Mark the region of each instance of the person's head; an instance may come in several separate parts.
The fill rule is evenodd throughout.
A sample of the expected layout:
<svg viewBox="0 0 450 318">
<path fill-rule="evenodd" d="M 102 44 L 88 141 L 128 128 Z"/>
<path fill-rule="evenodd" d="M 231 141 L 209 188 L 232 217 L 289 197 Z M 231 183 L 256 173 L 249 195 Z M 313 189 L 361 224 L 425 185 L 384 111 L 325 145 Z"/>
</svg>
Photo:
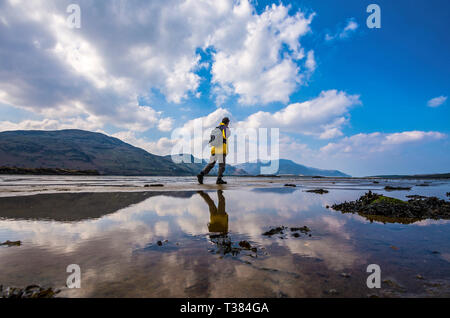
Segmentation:
<svg viewBox="0 0 450 318">
<path fill-rule="evenodd" d="M 226 117 L 222 119 L 222 123 L 226 125 L 227 127 L 229 125 L 230 119 L 227 117 Z"/>
</svg>

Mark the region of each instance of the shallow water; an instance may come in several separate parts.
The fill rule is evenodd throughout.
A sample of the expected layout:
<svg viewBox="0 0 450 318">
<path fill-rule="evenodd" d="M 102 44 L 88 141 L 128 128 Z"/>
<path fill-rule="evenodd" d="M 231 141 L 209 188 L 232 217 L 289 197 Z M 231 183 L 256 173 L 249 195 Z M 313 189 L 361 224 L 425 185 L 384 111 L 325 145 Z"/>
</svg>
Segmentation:
<svg viewBox="0 0 450 318">
<path fill-rule="evenodd" d="M 282 188 L 287 179 L 273 181 L 270 187 L 251 187 L 265 180 L 258 178 L 230 178 L 229 182 L 241 182 L 242 187 L 215 191 L 177 191 L 56 193 L 27 196 L 9 196 L 0 198 L 0 242 L 21 240 L 22 246 L 0 247 L 0 285 L 22 287 L 33 283 L 63 289 L 59 296 L 70 297 L 366 297 L 372 295 L 387 297 L 434 296 L 450 296 L 450 220 L 424 220 L 411 223 L 394 219 L 370 220 L 360 215 L 346 214 L 325 208 L 335 203 L 356 199 L 370 188 L 382 194 L 384 185 L 398 182 L 414 185 L 412 191 L 394 191 L 386 194 L 403 199 L 410 194 L 433 195 L 445 198 L 445 193 L 450 191 L 450 182 L 434 181 L 427 187 L 414 186 L 424 181 L 397 181 L 387 180 L 375 185 L 369 180 L 342 180 L 326 179 L 290 180 L 298 188 Z M 19 177 L 20 181 L 5 181 L 4 175 L 2 184 L 20 183 L 22 188 L 32 183 L 42 186 L 70 182 L 81 188 L 88 180 L 101 188 L 107 183 L 104 178 L 68 177 L 42 178 Z M 70 264 L 80 264 L 82 276 L 80 289 L 66 289 L 66 267 Z M 368 264 L 377 264 L 381 267 L 382 289 L 369 289 L 366 284 Z M 140 184 L 152 181 L 194 183 L 193 179 L 119 178 L 114 182 Z M 275 226 L 289 227 L 283 235 L 266 236 L 262 234 Z M 312 231 L 295 238 L 289 228 L 306 226 Z M 329 188 L 329 194 L 320 195 L 303 191 L 315 187 Z M 239 242 L 246 240 L 256 251 L 240 249 Z"/>
</svg>

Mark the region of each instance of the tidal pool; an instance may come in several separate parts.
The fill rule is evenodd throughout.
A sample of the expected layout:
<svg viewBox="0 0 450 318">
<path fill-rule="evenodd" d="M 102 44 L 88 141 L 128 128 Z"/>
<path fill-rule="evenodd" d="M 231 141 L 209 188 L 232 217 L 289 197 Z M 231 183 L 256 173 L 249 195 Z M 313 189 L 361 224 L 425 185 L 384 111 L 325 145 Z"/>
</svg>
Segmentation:
<svg viewBox="0 0 450 318">
<path fill-rule="evenodd" d="M 322 187 L 327 186 L 329 193 L 323 195 L 304 192 L 306 187 L 288 188 L 248 188 L 212 191 L 169 191 L 78 193 L 59 193 L 4 197 L 0 197 L 0 242 L 21 240 L 21 246 L 0 246 L 0 285 L 18 287 L 34 284 L 62 289 L 59 297 L 361 297 L 376 296 L 385 297 L 450 297 L 450 220 L 428 220 L 414 221 L 391 219 L 370 219 L 354 214 L 344 214 L 326 207 L 335 203 L 359 198 L 367 189 L 367 181 L 364 186 L 353 181 L 350 186 L 320 180 Z M 408 194 L 439 195 L 442 199 L 450 188 L 448 183 L 439 183 L 424 187 L 414 187 L 412 191 L 378 192 L 403 199 Z M 78 264 L 81 269 L 81 289 L 69 289 L 65 287 L 68 274 L 65 270 L 69 264 Z M 368 264 L 379 264 L 382 284 L 380 289 L 369 289 L 366 285 Z M 287 227 L 283 234 L 263 235 L 266 231 L 279 226 Z M 310 232 L 291 231 L 290 227 L 308 227 Z"/>
</svg>

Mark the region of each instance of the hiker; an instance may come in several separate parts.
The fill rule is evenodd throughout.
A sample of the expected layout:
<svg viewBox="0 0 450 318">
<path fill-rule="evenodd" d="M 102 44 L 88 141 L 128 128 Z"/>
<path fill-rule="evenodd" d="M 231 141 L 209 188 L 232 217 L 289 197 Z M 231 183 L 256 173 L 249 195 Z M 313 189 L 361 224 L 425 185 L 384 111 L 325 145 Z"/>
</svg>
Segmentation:
<svg viewBox="0 0 450 318">
<path fill-rule="evenodd" d="M 211 155 L 210 160 L 208 164 L 197 176 L 199 184 L 203 184 L 203 179 L 210 171 L 215 166 L 216 162 L 219 162 L 218 176 L 216 184 L 227 184 L 227 182 L 222 179 L 225 170 L 227 150 L 228 150 L 227 139 L 230 133 L 228 128 L 230 121 L 228 117 L 225 117 L 220 124 L 216 129 L 219 129 L 222 135 L 214 141 L 215 136 L 213 134 L 211 137 L 210 144 L 214 146 L 211 147 Z"/>
</svg>

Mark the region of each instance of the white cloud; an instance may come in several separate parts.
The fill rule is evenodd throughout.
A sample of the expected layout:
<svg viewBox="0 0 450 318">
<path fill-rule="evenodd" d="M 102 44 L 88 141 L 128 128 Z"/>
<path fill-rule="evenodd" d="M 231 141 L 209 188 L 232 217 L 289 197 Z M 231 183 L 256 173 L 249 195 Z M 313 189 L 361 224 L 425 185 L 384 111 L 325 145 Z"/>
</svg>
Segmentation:
<svg viewBox="0 0 450 318">
<path fill-rule="evenodd" d="M 350 20 L 347 25 L 344 29 L 344 32 L 354 31 L 358 28 L 358 24 L 354 21 L 352 20 Z"/>
<path fill-rule="evenodd" d="M 430 107 L 436 107 L 440 106 L 446 102 L 447 98 L 447 96 L 440 96 L 430 99 L 427 103 L 427 105 Z"/>
<path fill-rule="evenodd" d="M 245 120 L 238 123 L 237 126 L 241 128 L 257 128 L 261 127 L 268 128 L 279 128 L 282 130 L 300 134 L 310 135 L 325 139 L 332 138 L 342 135 L 341 128 L 348 121 L 350 107 L 361 104 L 358 95 L 349 95 L 344 92 L 339 92 L 336 90 L 322 91 L 319 96 L 311 100 L 300 103 L 291 104 L 277 112 L 272 113 L 260 111 L 251 115 Z"/>
<path fill-rule="evenodd" d="M 436 140 L 446 138 L 445 134 L 439 132 L 409 131 L 397 133 L 384 133 L 376 132 L 369 134 L 360 133 L 352 136 L 343 138 L 335 143 L 330 143 L 320 149 L 323 154 L 334 156 L 339 155 L 345 155 L 353 157 L 362 155 L 363 156 L 369 156 L 374 153 L 380 153 L 392 150 L 401 145 L 415 142 Z"/>
<path fill-rule="evenodd" d="M 305 63 L 305 66 L 311 73 L 312 71 L 313 73 L 317 66 L 317 64 L 315 60 L 314 51 L 312 50 L 310 51 L 309 51 L 307 55 L 307 59 Z"/>
<path fill-rule="evenodd" d="M 331 41 L 337 39 L 343 39 L 347 38 L 356 31 L 359 26 L 357 22 L 356 22 L 354 18 L 350 18 L 352 19 L 349 19 L 345 27 L 341 29 L 340 29 L 334 34 L 328 34 L 328 32 L 325 36 L 325 41 Z"/>
<path fill-rule="evenodd" d="M 60 125 L 68 121 L 76 122 L 77 118 L 88 118 L 97 120 L 96 128 L 108 124 L 121 128 L 142 131 L 155 127 L 163 131 L 171 130 L 172 118 L 165 118 L 152 104 L 141 106 L 136 103 L 138 96 L 147 96 L 152 89 L 159 90 L 169 102 L 178 103 L 187 98 L 200 98 L 199 86 L 202 79 L 196 72 L 201 68 L 211 69 L 218 101 L 223 101 L 230 95 L 237 94 L 244 103 L 280 101 L 288 101 L 289 96 L 304 79 L 297 62 L 304 58 L 304 51 L 298 39 L 310 31 L 309 25 L 314 14 L 306 17 L 300 12 L 289 16 L 289 8 L 281 4 L 268 7 L 259 15 L 248 0 L 235 1 L 231 0 L 211 1 L 202 0 L 132 1 L 113 0 L 106 2 L 81 1 L 82 29 L 69 29 L 66 25 L 66 8 L 70 1 L 42 0 L 31 1 L 16 0 L 0 2 L 1 24 L 8 28 L 8 32 L 0 32 L 1 50 L 0 102 L 13 107 L 23 108 Z M 211 62 L 201 61 L 197 50 L 212 48 L 214 53 Z M 315 67 L 313 53 L 309 53 L 305 71 L 312 72 Z M 284 46 L 290 49 L 281 54 Z"/>
<path fill-rule="evenodd" d="M 160 155 L 166 155 L 170 154 L 172 147 L 176 144 L 177 140 L 172 140 L 166 137 L 163 137 L 156 141 L 150 141 L 145 138 L 137 137 L 135 131 L 123 131 L 116 133 L 112 134 L 111 136 L 119 139 L 134 146 L 141 148 L 153 154 Z"/>
<path fill-rule="evenodd" d="M 307 145 L 298 143 L 293 139 L 288 137 L 283 133 L 290 132 L 299 135 L 310 135 L 322 139 L 336 138 L 342 135 L 341 128 L 348 120 L 348 113 L 350 108 L 361 103 L 358 95 L 349 95 L 344 92 L 339 92 L 335 90 L 323 91 L 317 98 L 305 102 L 292 104 L 275 113 L 261 112 L 254 113 L 242 121 L 237 122 L 231 121 L 231 129 L 239 129 L 244 134 L 248 128 L 277 128 L 281 129 L 280 151 L 284 155 L 290 151 L 301 151 L 313 156 L 313 151 L 309 149 Z M 209 158 L 209 150 L 207 146 L 210 131 L 226 116 L 231 117 L 231 113 L 226 108 L 219 108 L 207 115 L 187 121 L 184 125 L 175 129 L 171 138 L 163 137 L 156 141 L 150 141 L 144 138 L 138 138 L 133 131 L 124 131 L 112 135 L 134 145 L 156 154 L 165 155 L 171 154 L 173 149 L 175 153 L 191 153 L 200 158 Z M 183 145 L 183 150 L 173 147 Z M 186 143 L 182 143 L 186 137 L 190 138 Z"/>
<path fill-rule="evenodd" d="M 0 131 L 25 130 L 50 130 L 73 129 L 81 129 L 100 132 L 100 128 L 97 121 L 89 118 L 72 118 L 62 121 L 53 119 L 33 120 L 24 120 L 16 123 L 8 121 L 0 121 Z"/>
<path fill-rule="evenodd" d="M 173 148 L 177 145 L 184 145 L 185 149 L 180 149 L 177 153 L 191 153 L 200 158 L 208 158 L 209 147 L 205 147 L 209 137 L 209 132 L 220 123 L 221 119 L 230 115 L 229 111 L 222 108 L 218 108 L 213 112 L 203 117 L 196 118 L 186 122 L 183 126 L 176 128 L 173 132 L 172 138 L 163 137 L 156 141 L 151 141 L 142 137 L 137 137 L 135 132 L 130 130 L 126 131 L 122 131 L 111 135 L 135 146 L 142 148 L 154 154 L 163 155 L 168 155 L 172 153 L 172 149 L 177 149 L 179 148 Z M 183 144 L 184 137 L 190 140 L 187 144 Z M 196 149 L 194 145 L 201 145 Z"/>
<path fill-rule="evenodd" d="M 173 120 L 172 118 L 164 118 L 160 120 L 158 125 L 158 129 L 162 131 L 167 132 L 172 130 Z"/>
<path fill-rule="evenodd" d="M 242 1 L 234 9 L 225 27 L 217 30 L 213 35 L 209 43 L 218 51 L 213 56 L 214 62 L 212 66 L 213 83 L 218 84 L 219 94 L 218 102 L 222 103 L 225 96 L 235 94 L 240 97 L 239 101 L 244 104 L 267 103 L 276 101 L 287 102 L 291 93 L 303 82 L 303 75 L 295 62 L 304 58 L 304 51 L 299 42 L 299 38 L 310 31 L 310 24 L 315 14 L 306 17 L 301 11 L 293 16 L 288 15 L 289 8 L 282 5 L 269 5 L 261 15 L 257 15 L 246 1 Z M 313 61 L 310 54 L 308 65 L 313 67 Z M 288 47 L 289 51 L 283 52 L 284 44 Z M 312 67 L 307 69 L 312 72 Z"/>
</svg>

